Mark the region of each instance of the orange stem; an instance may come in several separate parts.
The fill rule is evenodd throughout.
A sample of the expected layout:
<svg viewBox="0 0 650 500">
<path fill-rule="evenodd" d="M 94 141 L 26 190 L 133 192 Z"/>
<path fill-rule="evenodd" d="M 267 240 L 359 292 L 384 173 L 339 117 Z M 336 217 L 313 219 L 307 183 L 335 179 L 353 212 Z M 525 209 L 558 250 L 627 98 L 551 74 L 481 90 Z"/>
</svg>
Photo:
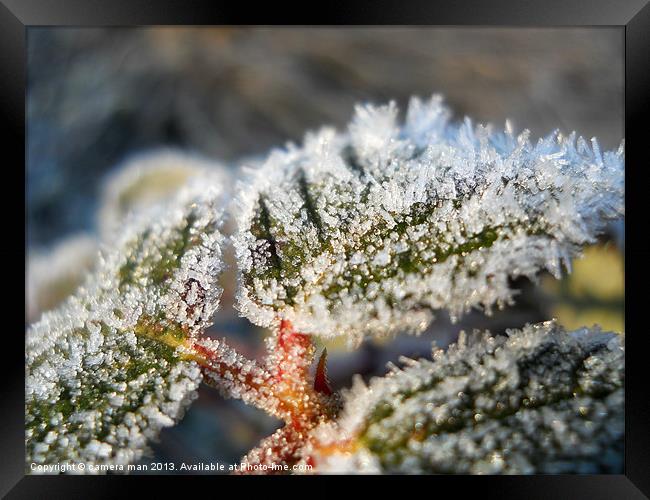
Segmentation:
<svg viewBox="0 0 650 500">
<path fill-rule="evenodd" d="M 320 360 L 315 381 L 309 373 L 315 350 L 310 336 L 293 331 L 290 321 L 282 320 L 277 334 L 267 340 L 267 355 L 263 364 L 247 359 L 221 341 L 202 339 L 191 344 L 187 357 L 196 361 L 202 367 L 207 382 L 221 389 L 225 395 L 237 397 L 283 420 L 297 431 L 311 427 L 311 422 L 319 421 L 334 414 L 336 404 L 329 387 L 323 384 L 324 359 Z"/>
</svg>

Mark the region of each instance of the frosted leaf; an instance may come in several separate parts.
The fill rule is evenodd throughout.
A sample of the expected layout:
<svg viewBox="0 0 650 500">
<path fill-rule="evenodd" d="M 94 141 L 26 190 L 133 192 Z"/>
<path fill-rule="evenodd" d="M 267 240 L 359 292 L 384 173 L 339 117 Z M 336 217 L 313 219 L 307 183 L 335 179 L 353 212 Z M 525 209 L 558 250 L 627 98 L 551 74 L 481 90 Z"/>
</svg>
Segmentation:
<svg viewBox="0 0 650 500">
<path fill-rule="evenodd" d="M 624 339 L 622 335 L 602 332 L 597 328 L 566 332 L 553 322 L 545 322 L 496 337 L 477 331 L 461 339 L 446 352 L 435 350 L 432 361 L 404 359 L 404 369 L 393 368 L 386 377 L 372 379 L 367 387 L 359 378 L 344 396 L 344 408 L 338 422 L 322 424 L 312 432 L 312 443 L 302 452 L 315 463 L 315 472 L 452 473 L 474 474 L 585 473 L 621 473 L 623 461 L 624 402 Z"/>
<path fill-rule="evenodd" d="M 141 214 L 130 216 L 109 246 L 103 248 L 94 274 L 88 278 L 82 287 L 58 309 L 44 314 L 42 319 L 28 330 L 26 340 L 26 461 L 47 464 L 70 462 L 124 465 L 141 457 L 147 440 L 179 419 L 187 404 L 194 399 L 202 377 L 199 363 L 184 350 L 187 345 L 195 342 L 200 332 L 209 324 L 222 292 L 217 281 L 222 268 L 221 257 L 222 236 L 219 231 L 222 197 L 220 185 L 196 178 L 167 203 L 151 206 Z"/>
<path fill-rule="evenodd" d="M 95 238 L 87 234 L 80 233 L 65 238 L 50 248 L 31 251 L 28 256 L 26 266 L 26 295 L 27 317 L 29 322 L 36 321 L 42 312 L 54 308 L 75 291 L 91 268 L 95 261 L 98 250 L 98 243 Z"/>
<path fill-rule="evenodd" d="M 171 149 L 161 149 L 149 152 L 137 154 L 129 158 L 112 173 L 104 184 L 101 197 L 101 206 L 98 218 L 100 233 L 103 237 L 109 237 L 115 230 L 119 230 L 121 223 L 130 212 L 142 211 L 146 207 L 160 202 L 173 196 L 181 186 L 194 177 L 202 178 L 205 182 L 211 176 L 211 183 L 225 187 L 229 181 L 228 171 L 217 163 L 192 153 Z"/>
<path fill-rule="evenodd" d="M 432 319 L 432 311 L 446 308 L 454 319 L 475 306 L 489 310 L 512 303 L 513 295 L 508 278 L 522 276 L 533 278 L 540 269 L 547 269 L 557 277 L 585 243 L 593 242 L 608 220 L 623 216 L 624 149 L 601 154 L 597 143 L 555 132 L 537 142 L 530 142 L 527 131 L 515 136 L 508 125 L 502 133 L 466 120 L 460 124 L 448 123 L 450 113 L 435 96 L 428 103 L 412 98 L 404 124 L 399 126 L 395 104 L 381 107 L 359 106 L 347 134 L 328 128 L 306 136 L 303 146 L 273 151 L 261 167 L 249 170 L 250 182 L 241 185 L 238 203 L 238 234 L 234 237 L 240 268 L 239 311 L 255 323 L 266 327 L 282 319 L 290 320 L 298 331 L 330 337 L 345 334 L 354 341 L 366 334 L 388 334 L 399 330 L 422 331 Z"/>
</svg>

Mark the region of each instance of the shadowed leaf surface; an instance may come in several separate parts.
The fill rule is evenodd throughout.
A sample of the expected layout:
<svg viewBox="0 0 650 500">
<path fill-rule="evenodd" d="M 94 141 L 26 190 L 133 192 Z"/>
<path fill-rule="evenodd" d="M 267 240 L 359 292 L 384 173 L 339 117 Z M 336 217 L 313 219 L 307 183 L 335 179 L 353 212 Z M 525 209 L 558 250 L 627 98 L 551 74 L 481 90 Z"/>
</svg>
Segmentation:
<svg viewBox="0 0 650 500">
<path fill-rule="evenodd" d="M 568 333 L 551 321 L 508 332 L 507 336 L 496 337 L 479 332 L 464 336 L 446 352 L 434 349 L 433 360 L 404 360 L 404 369 L 393 367 L 387 376 L 373 379 L 367 387 L 360 379 L 344 397 L 344 409 L 338 424 L 324 424 L 314 432 L 315 444 L 303 453 L 315 462 L 317 472 L 446 473 L 476 474 L 583 473 L 621 473 L 623 464 L 624 402 L 624 339 L 622 335 L 584 328 Z"/>
</svg>

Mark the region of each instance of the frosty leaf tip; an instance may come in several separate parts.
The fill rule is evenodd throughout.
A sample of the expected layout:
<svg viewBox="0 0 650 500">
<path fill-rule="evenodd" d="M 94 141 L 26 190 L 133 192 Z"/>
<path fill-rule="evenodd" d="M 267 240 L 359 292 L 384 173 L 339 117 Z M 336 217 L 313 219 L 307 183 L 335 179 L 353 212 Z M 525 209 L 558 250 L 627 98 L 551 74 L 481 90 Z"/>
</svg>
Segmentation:
<svg viewBox="0 0 650 500">
<path fill-rule="evenodd" d="M 543 268 L 558 276 L 584 244 L 591 242 L 609 220 L 623 216 L 623 150 L 602 153 L 595 138 L 590 143 L 572 133 L 567 138 L 557 131 L 533 143 L 527 130 L 516 136 L 508 126 L 501 133 L 491 126 L 473 125 L 469 118 L 459 124 L 449 122 L 450 112 L 436 95 L 427 102 L 412 98 L 403 126 L 398 123 L 396 106 L 359 106 L 347 132 L 340 133 L 330 128 L 306 135 L 304 145 L 273 151 L 262 165 L 250 173 L 250 181 L 240 185 L 238 231 L 234 239 L 240 266 L 238 307 L 244 316 L 265 327 L 289 319 L 299 331 L 330 337 L 346 334 L 353 343 L 366 335 L 384 335 L 403 330 L 421 332 L 432 319 L 434 310 L 447 309 L 454 318 L 477 306 L 489 310 L 512 303 L 513 295 L 508 278 L 520 276 L 532 278 Z"/>
</svg>

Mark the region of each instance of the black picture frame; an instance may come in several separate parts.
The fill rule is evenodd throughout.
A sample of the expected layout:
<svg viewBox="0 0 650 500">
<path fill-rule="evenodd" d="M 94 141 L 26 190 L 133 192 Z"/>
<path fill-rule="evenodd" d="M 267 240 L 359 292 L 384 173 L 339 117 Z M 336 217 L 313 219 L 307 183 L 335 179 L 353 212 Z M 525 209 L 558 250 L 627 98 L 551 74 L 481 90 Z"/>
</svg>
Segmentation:
<svg viewBox="0 0 650 500">
<path fill-rule="evenodd" d="M 24 167 L 25 145 L 26 32 L 31 26 L 103 26 L 265 24 L 336 25 L 345 24 L 362 25 L 460 25 L 546 27 L 569 26 L 617 26 L 625 31 L 626 223 L 632 230 L 626 233 L 625 269 L 626 283 L 626 412 L 625 471 L 623 475 L 591 476 L 461 477 L 375 477 L 372 482 L 414 480 L 424 488 L 444 486 L 454 487 L 454 495 L 478 486 L 482 498 L 489 496 L 528 498 L 647 498 L 650 494 L 650 392 L 647 384 L 644 339 L 647 335 L 642 322 L 644 292 L 637 293 L 648 280 L 647 264 L 650 250 L 644 250 L 644 201 L 643 120 L 648 113 L 650 81 L 650 7 L 647 0 L 461 0 L 443 2 L 421 1 L 363 1 L 314 5 L 306 2 L 303 7 L 291 6 L 292 17 L 284 16 L 276 2 L 267 4 L 239 2 L 226 4 L 197 0 L 0 0 L 0 110 L 5 153 L 15 153 L 5 169 Z M 149 488 L 167 488 L 169 478 L 157 477 L 154 485 L 151 478 L 117 477 L 25 476 L 24 471 L 24 344 L 17 328 L 4 334 L 15 339 L 3 341 L 3 366 L 6 370 L 2 388 L 0 493 L 10 498 L 64 498 L 118 496 L 118 490 L 128 491 L 139 481 L 145 481 Z M 5 245 L 2 251 L 5 262 L 17 257 L 18 245 Z M 290 480 L 306 481 L 332 479 L 317 477 Z M 16 213 L 15 205 L 10 202 L 4 209 Z M 192 489 L 199 485 L 194 477 Z M 365 478 L 346 478 L 351 482 Z M 14 300 L 23 300 L 17 293 Z"/>
</svg>

